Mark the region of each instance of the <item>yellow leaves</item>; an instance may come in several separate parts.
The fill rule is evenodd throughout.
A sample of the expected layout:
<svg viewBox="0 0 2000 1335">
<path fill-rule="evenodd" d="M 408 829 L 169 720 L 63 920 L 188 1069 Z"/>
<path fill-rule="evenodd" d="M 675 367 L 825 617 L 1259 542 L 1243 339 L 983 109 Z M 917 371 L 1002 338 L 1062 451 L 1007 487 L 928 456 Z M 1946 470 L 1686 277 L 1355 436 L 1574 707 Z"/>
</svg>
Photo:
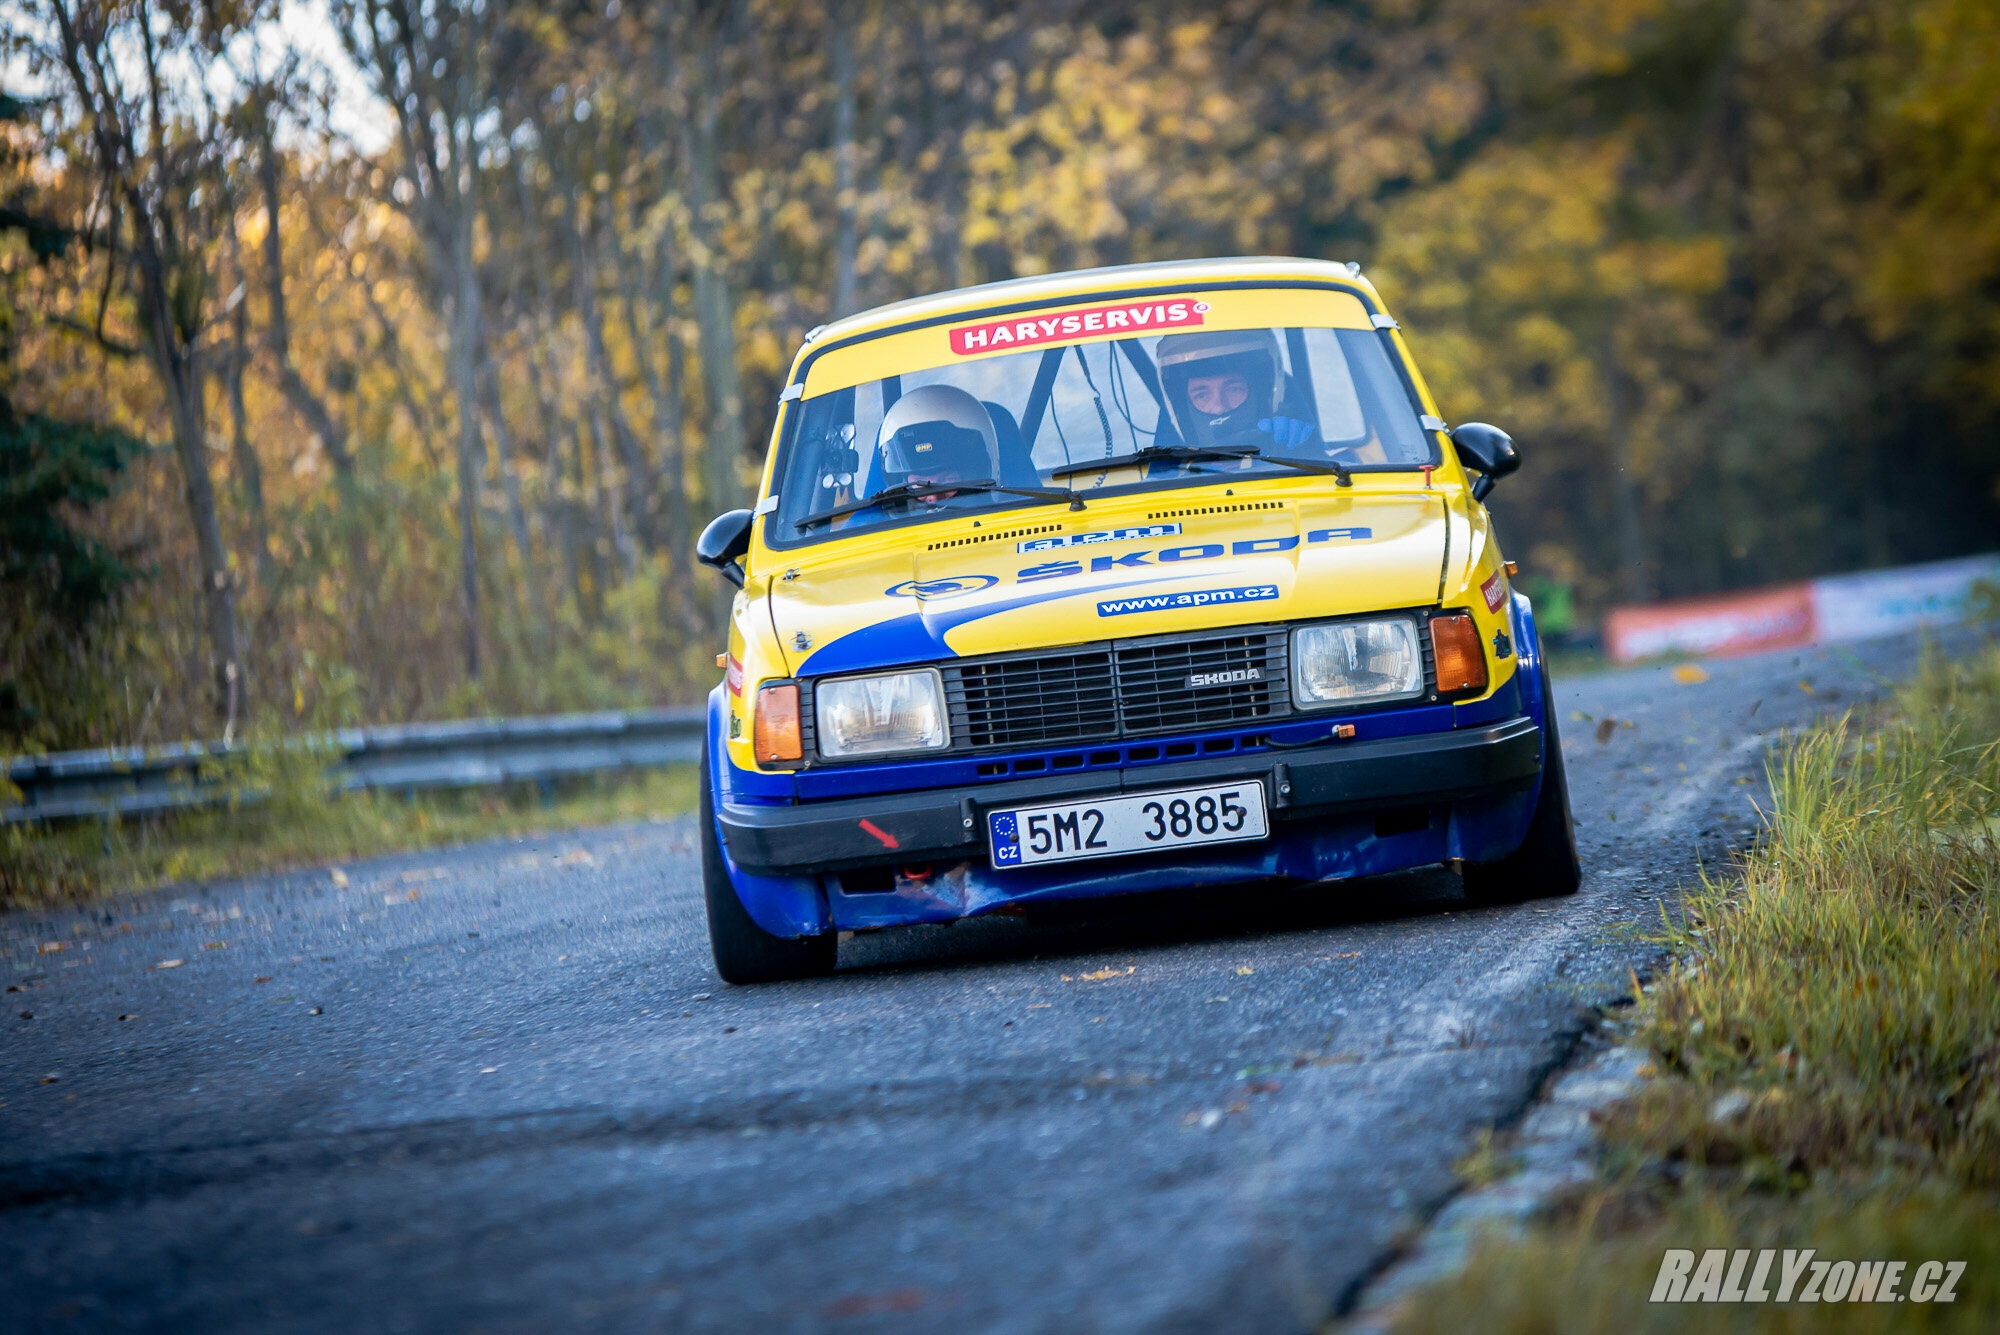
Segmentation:
<svg viewBox="0 0 2000 1335">
<path fill-rule="evenodd" d="M 1678 683 L 1685 685 L 1702 683 L 1710 680 L 1710 674 L 1698 665 L 1689 663 L 1676 666 L 1672 673 L 1673 679 Z"/>
<path fill-rule="evenodd" d="M 1640 295 L 1650 291 L 1680 292 L 1699 295 L 1714 291 L 1724 281 L 1727 257 L 1725 245 L 1720 237 L 1706 236 L 1683 240 L 1631 243 L 1610 247 L 1597 258 L 1595 268 L 1599 281 L 1606 292 L 1627 296 Z"/>
<path fill-rule="evenodd" d="M 1075 976 L 1061 975 L 1062 981 L 1101 981 L 1133 975 L 1136 971 L 1136 966 L 1128 967 L 1122 970 L 1109 966 L 1095 971 Z"/>
</svg>

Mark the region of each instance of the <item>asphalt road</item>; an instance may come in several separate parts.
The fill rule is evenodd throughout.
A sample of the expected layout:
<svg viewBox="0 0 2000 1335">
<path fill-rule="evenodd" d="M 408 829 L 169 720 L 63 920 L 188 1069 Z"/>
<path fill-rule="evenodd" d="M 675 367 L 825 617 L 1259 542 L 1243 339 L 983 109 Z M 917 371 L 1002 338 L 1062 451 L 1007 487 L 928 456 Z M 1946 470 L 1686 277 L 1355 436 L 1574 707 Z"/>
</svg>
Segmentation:
<svg viewBox="0 0 2000 1335">
<path fill-rule="evenodd" d="M 1557 683 L 1587 879 L 1576 899 L 1474 911 L 1444 871 L 1314 887 L 1132 900 L 1062 923 L 993 919 L 850 939 L 830 980 L 733 990 L 711 973 L 688 820 L 402 857 L 0 919 L 0 1327 L 19 1330 L 380 1331 L 1307 1331 L 1325 1320 L 1454 1188 L 1452 1165 L 1482 1128 L 1515 1120 L 1635 967 L 1647 966 L 1659 901 L 1745 838 L 1769 733 L 1875 692 L 1914 661 L 1908 641 L 1709 664 L 1710 680 L 1684 685 L 1662 668 Z"/>
</svg>

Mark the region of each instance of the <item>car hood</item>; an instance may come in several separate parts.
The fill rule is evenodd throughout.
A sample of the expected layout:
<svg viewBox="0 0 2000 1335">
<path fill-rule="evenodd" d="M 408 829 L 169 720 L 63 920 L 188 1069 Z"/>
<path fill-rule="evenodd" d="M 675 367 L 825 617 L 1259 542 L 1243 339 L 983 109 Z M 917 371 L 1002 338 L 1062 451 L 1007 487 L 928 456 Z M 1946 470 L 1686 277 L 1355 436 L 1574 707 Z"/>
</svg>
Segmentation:
<svg viewBox="0 0 2000 1335">
<path fill-rule="evenodd" d="M 1437 601 L 1454 544 L 1462 562 L 1468 525 L 1449 505 L 1447 489 L 1374 490 L 1358 482 L 1354 488 L 1308 498 L 1243 496 L 1168 500 L 1155 492 L 1122 505 L 1093 500 L 1089 510 L 1010 522 L 1006 514 L 868 534 L 774 557 L 764 596 L 789 671 L 799 676 L 860 671 L 967 656 L 1431 605 Z"/>
</svg>

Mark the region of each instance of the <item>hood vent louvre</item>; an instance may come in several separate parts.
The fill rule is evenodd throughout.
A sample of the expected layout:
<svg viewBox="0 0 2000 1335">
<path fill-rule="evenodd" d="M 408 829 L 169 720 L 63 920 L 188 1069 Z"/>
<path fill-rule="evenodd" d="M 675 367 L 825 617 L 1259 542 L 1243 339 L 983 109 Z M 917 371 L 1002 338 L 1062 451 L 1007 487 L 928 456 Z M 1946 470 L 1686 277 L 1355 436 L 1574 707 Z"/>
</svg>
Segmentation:
<svg viewBox="0 0 2000 1335">
<path fill-rule="evenodd" d="M 1257 511 L 1280 510 L 1286 508 L 1286 503 L 1275 501 L 1253 501 L 1160 511 L 1148 514 L 1147 520 L 1156 520 L 1244 511 Z"/>
<path fill-rule="evenodd" d="M 1047 524 L 992 532 L 929 543 L 926 547 L 927 552 L 989 542 L 1022 538 L 1049 533 L 1062 532 L 1066 526 L 1060 524 Z"/>
</svg>

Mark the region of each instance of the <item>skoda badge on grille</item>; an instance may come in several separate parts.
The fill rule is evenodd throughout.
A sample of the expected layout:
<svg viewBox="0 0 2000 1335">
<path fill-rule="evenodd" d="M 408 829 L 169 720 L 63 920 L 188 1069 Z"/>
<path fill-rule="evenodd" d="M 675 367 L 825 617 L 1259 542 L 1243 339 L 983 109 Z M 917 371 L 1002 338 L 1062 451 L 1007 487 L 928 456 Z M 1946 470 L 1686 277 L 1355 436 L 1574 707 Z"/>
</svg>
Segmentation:
<svg viewBox="0 0 2000 1335">
<path fill-rule="evenodd" d="M 1264 679 L 1262 670 L 1256 666 L 1231 670 L 1193 673 L 1186 678 L 1186 688 L 1191 689 L 1260 681 Z"/>
</svg>

